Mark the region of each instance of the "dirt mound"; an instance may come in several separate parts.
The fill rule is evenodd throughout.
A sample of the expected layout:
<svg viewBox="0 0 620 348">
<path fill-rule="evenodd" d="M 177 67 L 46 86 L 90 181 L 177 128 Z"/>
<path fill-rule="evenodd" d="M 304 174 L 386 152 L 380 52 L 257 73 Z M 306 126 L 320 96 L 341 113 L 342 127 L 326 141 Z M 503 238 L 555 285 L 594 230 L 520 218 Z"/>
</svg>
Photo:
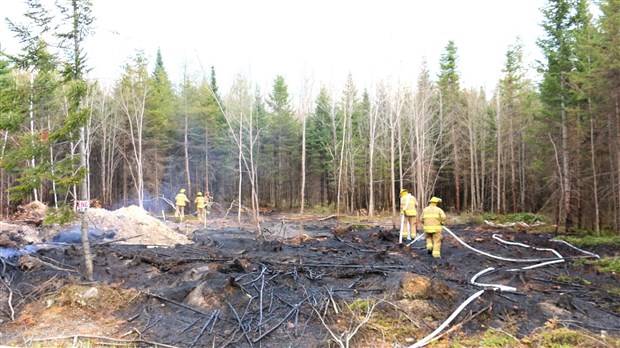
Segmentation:
<svg viewBox="0 0 620 348">
<path fill-rule="evenodd" d="M 13 221 L 29 222 L 33 223 L 37 226 L 41 224 L 45 217 L 46 213 L 48 207 L 44 204 L 38 201 L 33 201 L 25 205 L 18 206 L 16 212 L 12 218 Z"/>
<path fill-rule="evenodd" d="M 115 232 L 115 239 L 123 239 L 118 243 L 130 244 L 161 245 L 172 246 L 178 244 L 188 244 L 192 242 L 184 235 L 173 230 L 164 223 L 148 214 L 146 211 L 134 205 L 121 208 L 114 211 L 109 211 L 105 209 L 88 209 L 87 214 L 90 223 L 94 224 L 96 228 Z"/>
</svg>

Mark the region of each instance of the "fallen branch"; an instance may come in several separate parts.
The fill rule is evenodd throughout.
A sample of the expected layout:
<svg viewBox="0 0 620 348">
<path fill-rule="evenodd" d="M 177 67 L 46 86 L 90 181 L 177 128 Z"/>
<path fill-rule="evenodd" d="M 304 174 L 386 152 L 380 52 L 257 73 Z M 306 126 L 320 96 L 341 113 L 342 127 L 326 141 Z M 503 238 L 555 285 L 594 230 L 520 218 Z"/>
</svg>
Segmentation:
<svg viewBox="0 0 620 348">
<path fill-rule="evenodd" d="M 10 317 L 12 322 L 16 321 L 15 320 L 15 312 L 12 304 L 13 292 L 11 288 L 10 287 L 8 282 L 3 279 L 5 278 L 0 278 L 0 279 L 2 282 L 2 283 L 7 289 L 9 293 L 9 295 L 7 301 L 10 311 Z"/>
<path fill-rule="evenodd" d="M 208 315 L 209 314 L 200 310 L 175 301 L 149 292 L 144 292 L 144 294 L 157 298 L 162 300 L 176 305 L 181 307 L 204 315 Z"/>
<path fill-rule="evenodd" d="M 254 340 L 251 342 L 255 343 L 259 342 L 262 339 L 274 331 L 280 326 L 294 313 L 299 309 L 299 307 L 309 298 L 306 298 L 300 302 L 295 305 L 286 315 L 281 321 L 272 327 L 264 333 Z"/>
<path fill-rule="evenodd" d="M 334 214 L 335 215 L 331 215 L 317 220 L 315 221 L 321 222 L 329 219 L 336 218 L 337 220 L 338 216 L 338 215 Z"/>
<path fill-rule="evenodd" d="M 197 342 L 203 334 L 206 329 L 211 321 L 212 320 L 218 316 L 219 310 L 215 310 L 211 316 L 207 321 L 193 342 L 191 346 L 194 347 Z"/>
<path fill-rule="evenodd" d="M 144 234 L 140 234 L 135 236 L 130 237 L 126 237 L 112 240 L 110 241 L 99 243 L 94 244 L 93 246 L 101 246 L 122 241 L 124 241 L 140 237 Z"/>
<path fill-rule="evenodd" d="M 120 339 L 108 337 L 105 336 L 76 334 L 76 335 L 61 336 L 55 337 L 30 339 L 29 341 L 32 342 L 56 341 L 61 340 L 76 340 L 80 338 L 89 339 L 103 340 L 107 341 L 123 343 L 127 344 L 134 343 L 143 343 L 152 346 L 172 348 L 177 348 L 179 347 L 151 341 L 140 339 Z"/>
<path fill-rule="evenodd" d="M 248 334 L 241 320 L 236 311 L 230 302 L 227 301 L 226 304 L 227 303 L 233 312 L 239 324 L 239 326 L 241 329 L 247 341 L 252 348 L 253 346 L 252 342 L 253 343 Z"/>
<path fill-rule="evenodd" d="M 35 262 L 40 264 L 38 265 L 46 266 L 55 270 L 67 272 L 79 273 L 79 271 L 70 269 L 68 269 L 56 266 L 50 263 L 44 261 L 40 258 L 39 257 L 35 257 L 34 254 L 29 254 L 28 257 L 34 260 L 36 260 Z M 25 254 L 22 258 L 26 256 Z"/>
</svg>

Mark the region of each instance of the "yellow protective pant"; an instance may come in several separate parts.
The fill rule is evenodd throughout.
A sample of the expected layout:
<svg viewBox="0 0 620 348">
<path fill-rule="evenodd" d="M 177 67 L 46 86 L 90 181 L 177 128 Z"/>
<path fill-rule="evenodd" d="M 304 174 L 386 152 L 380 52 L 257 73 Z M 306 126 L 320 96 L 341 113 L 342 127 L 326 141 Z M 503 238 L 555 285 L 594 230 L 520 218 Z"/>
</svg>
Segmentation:
<svg viewBox="0 0 620 348">
<path fill-rule="evenodd" d="M 440 231 L 434 232 L 433 233 L 425 232 L 425 234 L 426 246 L 428 251 L 432 251 L 432 256 L 436 258 L 440 258 L 441 254 L 440 250 L 441 248 L 442 234 L 441 229 Z"/>
<path fill-rule="evenodd" d="M 205 208 L 197 208 L 197 215 L 200 221 L 204 221 L 202 220 L 206 219 L 206 212 Z"/>
<path fill-rule="evenodd" d="M 415 238 L 417 233 L 417 226 L 416 228 L 417 220 L 417 216 L 409 216 L 405 215 L 404 217 L 403 230 L 401 231 L 403 239 L 404 238 Z"/>
</svg>

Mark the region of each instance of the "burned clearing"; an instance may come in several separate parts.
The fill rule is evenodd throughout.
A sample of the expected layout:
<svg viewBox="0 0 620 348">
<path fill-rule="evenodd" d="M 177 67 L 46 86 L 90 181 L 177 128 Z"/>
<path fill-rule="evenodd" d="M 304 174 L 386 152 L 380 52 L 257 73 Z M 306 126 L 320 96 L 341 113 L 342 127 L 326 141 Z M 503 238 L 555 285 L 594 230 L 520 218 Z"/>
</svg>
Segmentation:
<svg viewBox="0 0 620 348">
<path fill-rule="evenodd" d="M 346 223 L 333 217 L 307 217 L 273 214 L 263 216 L 264 237 L 258 238 L 251 228 L 220 218 L 205 227 L 189 223 L 183 226 L 167 223 L 176 234 L 185 235 L 192 242 L 172 245 L 135 244 L 117 229 L 113 240 L 93 242 L 95 283 L 80 282 L 82 255 L 79 244 L 53 244 L 41 242 L 37 252 L 3 259 L 0 298 L 0 343 L 24 346 L 32 345 L 55 346 L 72 337 L 138 346 L 219 347 L 285 346 L 306 347 L 338 346 L 377 347 L 410 346 L 421 340 L 438 327 L 468 298 L 482 289 L 487 289 L 461 311 L 440 335 L 445 339 L 477 335 L 491 328 L 510 333 L 516 340 L 529 336 L 539 328 L 552 325 L 588 331 L 595 339 L 586 346 L 604 345 L 601 333 L 611 338 L 620 336 L 620 281 L 617 275 L 601 273 L 589 265 L 571 261 L 593 256 L 564 243 L 552 241 L 550 235 L 521 233 L 508 229 L 462 225 L 448 227 L 467 245 L 489 254 L 515 260 L 538 260 L 534 262 L 503 261 L 480 254 L 465 246 L 448 233 L 444 233 L 442 259 L 436 260 L 426 253 L 423 240 L 408 246 L 398 243 L 398 232 L 388 223 L 372 222 Z M 620 248 L 613 246 L 589 251 L 604 256 L 619 256 Z M 523 268 L 558 259 L 554 252 L 539 249 L 553 249 L 567 261 L 528 269 Z"/>
</svg>

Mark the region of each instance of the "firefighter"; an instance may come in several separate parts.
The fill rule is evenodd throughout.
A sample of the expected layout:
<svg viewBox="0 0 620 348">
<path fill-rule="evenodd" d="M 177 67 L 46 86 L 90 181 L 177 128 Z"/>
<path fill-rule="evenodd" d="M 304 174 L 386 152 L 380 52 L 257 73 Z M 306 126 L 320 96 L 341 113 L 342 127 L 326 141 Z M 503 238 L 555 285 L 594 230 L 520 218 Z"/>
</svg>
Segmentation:
<svg viewBox="0 0 620 348">
<path fill-rule="evenodd" d="M 202 192 L 198 192 L 196 197 L 194 201 L 194 203 L 196 206 L 197 210 L 197 214 L 200 221 L 205 221 L 206 219 L 206 210 L 205 208 L 207 204 L 206 199 L 207 198 L 203 197 Z"/>
<path fill-rule="evenodd" d="M 408 189 L 401 189 L 400 194 L 400 200 L 401 214 L 403 217 L 403 226 L 401 226 L 401 237 L 403 238 L 406 236 L 408 240 L 412 240 L 412 233 L 414 238 L 416 237 L 417 231 L 416 225 L 417 221 L 417 207 L 418 203 L 415 197 L 410 193 Z"/>
<path fill-rule="evenodd" d="M 175 196 L 175 202 L 177 213 L 180 217 L 181 223 L 183 220 L 184 216 L 184 212 L 186 204 L 190 202 L 186 195 L 185 194 L 185 189 L 180 189 L 179 193 Z"/>
<path fill-rule="evenodd" d="M 429 205 L 422 211 L 421 221 L 423 225 L 425 235 L 427 252 L 435 258 L 440 258 L 441 256 L 440 247 L 441 249 L 442 230 L 446 220 L 446 216 L 443 210 L 437 206 L 442 200 L 437 197 L 432 197 L 429 201 Z"/>
</svg>

